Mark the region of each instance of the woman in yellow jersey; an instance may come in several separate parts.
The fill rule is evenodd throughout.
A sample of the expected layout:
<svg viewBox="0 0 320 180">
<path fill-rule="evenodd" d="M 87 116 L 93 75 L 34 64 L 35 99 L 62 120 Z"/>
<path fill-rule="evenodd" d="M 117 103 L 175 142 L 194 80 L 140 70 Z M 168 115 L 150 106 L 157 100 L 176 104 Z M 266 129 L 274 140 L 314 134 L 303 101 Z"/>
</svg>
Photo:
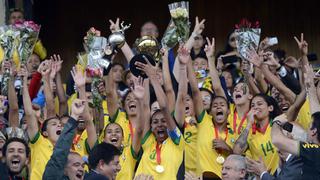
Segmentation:
<svg viewBox="0 0 320 180">
<path fill-rule="evenodd" d="M 258 94 L 253 97 L 251 104 L 251 108 L 248 114 L 248 122 L 246 127 L 243 131 L 240 136 L 237 140 L 232 151 L 236 154 L 243 154 L 247 148 L 249 150 L 254 160 L 259 160 L 259 158 L 262 158 L 268 170 L 274 173 L 278 166 L 279 157 L 276 149 L 271 140 L 271 130 L 270 121 L 281 113 L 281 111 L 275 100 L 271 97 L 264 94 Z"/>
<path fill-rule="evenodd" d="M 191 96 L 187 92 L 187 78 L 180 78 L 176 103 L 174 115 L 176 121 L 180 128 L 184 128 L 184 135 L 185 143 L 184 156 L 185 172 L 189 172 L 196 173 L 197 152 L 197 148 L 196 144 L 197 140 L 197 125 L 194 111 L 194 107 L 193 102 Z M 179 55 L 179 77 L 187 77 L 187 67 L 186 63 L 191 59 L 186 53 L 186 61 L 180 60 L 182 59 Z"/>
<path fill-rule="evenodd" d="M 106 126 L 104 136 L 104 142 L 112 144 L 120 150 L 121 154 L 119 157 L 119 164 L 120 162 L 121 169 L 118 173 L 116 179 L 119 180 L 133 179 L 134 174 L 134 170 L 138 158 L 137 153 L 135 153 L 130 142 L 130 146 L 124 146 L 122 142 L 123 142 L 123 131 L 120 125 L 116 123 L 110 123 Z"/>
<path fill-rule="evenodd" d="M 151 124 L 149 121 L 145 122 L 138 121 L 141 123 L 144 123 L 143 133 L 144 137 L 141 141 L 143 153 L 140 163 L 137 170 L 136 175 L 145 174 L 152 175 L 156 179 L 161 179 L 165 180 L 170 179 L 177 179 L 178 171 L 183 161 L 184 140 L 181 139 L 182 135 L 175 122 L 171 115 L 170 111 L 167 105 L 168 101 L 164 92 L 157 78 L 156 68 L 154 67 L 146 59 L 147 64 L 136 62 L 137 67 L 145 72 L 148 76 L 155 91 L 156 96 L 161 110 L 156 110 L 153 114 L 151 118 Z M 189 59 L 188 54 L 186 49 L 184 49 L 184 55 L 187 57 L 183 57 Z"/>
<path fill-rule="evenodd" d="M 211 116 L 206 113 L 200 91 L 197 86 L 197 82 L 194 76 L 194 72 L 190 63 L 188 65 L 188 76 L 191 87 L 194 105 L 194 110 L 197 117 L 198 124 L 197 125 L 197 175 L 206 177 L 209 176 L 221 176 L 221 170 L 223 161 L 227 154 L 226 150 L 230 152 L 231 148 L 230 149 L 230 134 L 227 128 L 228 107 L 224 92 L 220 84 L 220 80 L 216 69 L 214 63 L 215 60 L 213 55 L 214 53 L 214 38 L 211 43 L 207 37 L 208 44 L 205 49 L 209 64 L 210 73 L 209 74 L 211 78 L 213 83 L 212 85 L 216 95 L 220 97 L 216 99 L 218 104 L 214 109 L 212 104 L 209 112 L 214 114 L 212 115 L 219 117 L 218 123 L 214 123 Z M 229 143 L 226 143 L 227 140 Z"/>
</svg>

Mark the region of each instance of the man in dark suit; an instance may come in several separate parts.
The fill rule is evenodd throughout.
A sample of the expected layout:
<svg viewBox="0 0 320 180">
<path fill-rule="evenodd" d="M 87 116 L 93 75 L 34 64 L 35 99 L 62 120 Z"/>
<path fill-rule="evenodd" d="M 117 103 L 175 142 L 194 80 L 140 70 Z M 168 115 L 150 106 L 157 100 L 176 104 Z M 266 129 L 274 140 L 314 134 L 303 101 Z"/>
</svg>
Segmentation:
<svg viewBox="0 0 320 180">
<path fill-rule="evenodd" d="M 108 180 L 115 179 L 115 178 L 117 174 L 120 170 L 119 159 L 120 151 L 114 146 L 110 144 L 106 143 L 102 142 L 104 143 L 99 144 L 93 148 L 89 155 L 89 160 L 88 158 L 89 163 L 90 171 L 89 173 L 85 175 L 85 180 Z"/>
<path fill-rule="evenodd" d="M 261 180 L 288 180 L 286 179 L 294 180 L 298 180 L 302 179 L 302 168 L 303 164 L 302 159 L 297 156 L 292 155 L 287 153 L 280 153 L 281 161 L 280 166 L 274 174 L 275 175 L 271 175 L 267 170 L 265 166 L 262 161 L 260 161 L 248 160 L 249 166 L 251 167 L 255 167 L 255 174 L 259 175 Z"/>
</svg>

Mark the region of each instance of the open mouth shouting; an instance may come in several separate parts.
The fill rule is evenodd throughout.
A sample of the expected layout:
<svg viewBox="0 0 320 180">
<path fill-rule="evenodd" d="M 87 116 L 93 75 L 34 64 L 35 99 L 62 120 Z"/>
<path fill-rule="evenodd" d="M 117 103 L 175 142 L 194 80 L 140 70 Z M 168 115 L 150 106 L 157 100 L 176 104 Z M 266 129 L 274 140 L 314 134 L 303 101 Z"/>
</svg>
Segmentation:
<svg viewBox="0 0 320 180">
<path fill-rule="evenodd" d="M 12 166 L 14 167 L 18 167 L 20 164 L 20 159 L 16 158 L 14 158 L 11 162 Z"/>
<path fill-rule="evenodd" d="M 82 180 L 84 175 L 84 172 L 82 171 L 77 171 L 76 175 L 76 179 Z"/>
<path fill-rule="evenodd" d="M 242 95 L 242 94 L 238 92 L 236 93 L 235 94 L 235 99 L 241 99 Z"/>
<path fill-rule="evenodd" d="M 190 115 L 190 108 L 191 107 L 187 106 L 185 108 L 185 113 L 186 115 Z"/>
<path fill-rule="evenodd" d="M 119 139 L 118 137 L 112 137 L 110 141 L 110 143 L 116 146 L 118 145 Z"/>
<path fill-rule="evenodd" d="M 61 134 L 62 130 L 60 129 L 56 131 L 56 134 L 59 135 Z"/>
<path fill-rule="evenodd" d="M 136 103 L 134 101 L 130 101 L 132 102 L 129 102 L 129 106 L 128 106 L 130 111 L 135 111 L 136 109 Z"/>
<path fill-rule="evenodd" d="M 165 138 L 167 135 L 166 129 L 164 128 L 162 128 L 158 130 L 157 133 L 159 138 Z"/>
</svg>

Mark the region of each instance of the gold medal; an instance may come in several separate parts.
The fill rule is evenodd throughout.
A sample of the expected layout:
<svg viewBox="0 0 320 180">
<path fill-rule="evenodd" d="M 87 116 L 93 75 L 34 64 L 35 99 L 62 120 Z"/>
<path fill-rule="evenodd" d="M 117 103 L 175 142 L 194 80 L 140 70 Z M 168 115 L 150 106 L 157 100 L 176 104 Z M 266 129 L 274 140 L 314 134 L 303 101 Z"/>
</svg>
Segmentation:
<svg viewBox="0 0 320 180">
<path fill-rule="evenodd" d="M 164 167 L 161 165 L 157 165 L 155 169 L 157 173 L 163 173 L 164 171 Z"/>
<path fill-rule="evenodd" d="M 225 160 L 224 157 L 219 154 L 217 158 L 216 157 L 216 161 L 220 164 L 223 164 Z"/>
</svg>

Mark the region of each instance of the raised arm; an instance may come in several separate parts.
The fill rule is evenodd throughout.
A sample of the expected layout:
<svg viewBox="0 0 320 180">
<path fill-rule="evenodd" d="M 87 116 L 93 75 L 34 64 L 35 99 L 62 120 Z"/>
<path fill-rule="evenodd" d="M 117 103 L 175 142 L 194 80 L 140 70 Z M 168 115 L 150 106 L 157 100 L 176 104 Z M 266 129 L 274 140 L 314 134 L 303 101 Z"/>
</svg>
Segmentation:
<svg viewBox="0 0 320 180">
<path fill-rule="evenodd" d="M 164 89 L 168 99 L 168 106 L 171 113 L 174 109 L 175 103 L 175 93 L 173 89 L 172 82 L 170 74 L 169 64 L 168 55 L 168 50 L 163 48 L 161 49 L 162 57 L 162 71 L 163 73 Z"/>
<path fill-rule="evenodd" d="M 200 117 L 201 113 L 203 113 L 204 109 L 203 104 L 201 93 L 198 87 L 198 84 L 195 75 L 192 65 L 192 63 L 190 60 L 187 65 L 187 76 L 191 87 L 192 95 L 195 111 L 196 117 Z"/>
<path fill-rule="evenodd" d="M 154 88 L 157 99 L 158 102 L 161 110 L 162 110 L 167 121 L 168 130 L 173 131 L 177 126 L 171 115 L 171 113 L 167 105 L 168 101 L 166 96 L 158 80 L 156 72 L 156 67 L 152 66 L 149 61 L 145 58 L 147 64 L 142 63 L 140 62 L 136 62 L 135 65 L 137 65 L 137 69 L 144 71 L 148 76 L 153 87 Z"/>
<path fill-rule="evenodd" d="M 306 72 L 304 75 L 305 77 L 305 85 L 307 89 L 310 106 L 310 111 L 311 115 L 316 112 L 319 112 L 320 110 L 320 104 L 319 100 L 317 96 L 317 93 L 314 81 L 314 74 L 313 70 L 311 66 L 305 66 Z"/>
<path fill-rule="evenodd" d="M 250 63 L 248 61 L 244 60 L 243 60 L 241 64 L 241 71 L 245 79 L 246 80 L 249 87 L 249 92 L 250 90 L 251 94 L 255 94 L 253 95 L 260 93 L 260 91 L 256 84 L 254 79 L 250 71 Z"/>
<path fill-rule="evenodd" d="M 273 55 L 273 53 L 268 55 L 267 53 L 266 62 L 263 62 L 263 57 L 259 56 L 253 49 L 248 55 L 249 56 L 248 60 L 256 66 L 259 67 L 264 75 L 268 82 L 276 88 L 277 88 L 279 92 L 285 96 L 285 97 L 290 103 L 294 103 L 294 102 L 296 95 L 288 88 L 281 82 L 281 80 L 270 71 L 268 65 L 275 62 Z"/>
<path fill-rule="evenodd" d="M 284 124 L 287 120 L 287 118 L 285 114 L 279 115 L 281 116 L 276 117 L 273 123 L 271 134 L 272 142 L 279 150 L 283 152 L 287 152 L 294 155 L 298 155 L 299 151 L 299 142 L 291 139 L 287 137 L 284 135 L 280 126 L 280 125 Z"/>
<path fill-rule="evenodd" d="M 203 32 L 205 25 L 204 27 L 205 19 L 202 19 L 199 23 L 199 19 L 200 18 L 196 17 L 195 22 L 195 26 L 193 31 L 190 36 L 185 45 L 185 48 L 187 48 L 187 50 L 191 50 L 193 46 L 195 40 L 194 38 L 199 35 Z"/>
<path fill-rule="evenodd" d="M 85 91 L 86 75 L 86 74 L 82 72 L 82 71 L 78 66 L 74 66 L 72 69 L 71 74 L 75 83 L 77 90 L 79 94 L 79 99 L 83 101 L 84 103 L 84 109 L 81 115 L 82 115 L 84 120 L 85 120 L 86 129 L 88 136 L 88 137 L 87 141 L 91 149 L 93 148 L 97 141 L 97 136 L 96 129 L 94 125 L 93 118 L 89 111 L 89 108 L 87 99 Z"/>
<path fill-rule="evenodd" d="M 25 67 L 21 67 L 25 70 L 25 74 L 23 76 L 23 101 L 25 117 L 27 122 L 27 132 L 30 140 L 33 140 L 36 135 L 39 131 L 38 123 L 37 120 L 35 112 L 32 107 L 31 99 L 30 99 L 27 82 L 28 81 L 28 77 L 26 72 L 26 68 Z M 22 70 L 21 72 L 23 72 Z"/>
<path fill-rule="evenodd" d="M 49 60 L 48 60 L 46 65 L 41 71 L 42 76 L 44 83 L 44 92 L 45 96 L 46 104 L 47 117 L 45 118 L 50 118 L 56 116 L 55 108 L 54 104 L 54 100 L 52 90 L 50 84 L 51 79 L 50 75 L 51 71 L 51 63 L 53 63 Z"/>
<path fill-rule="evenodd" d="M 208 44 L 206 45 L 204 50 L 205 50 L 207 58 L 208 58 L 209 69 L 209 73 L 210 77 L 211 77 L 213 90 L 217 96 L 221 96 L 227 99 L 224 91 L 221 85 L 221 84 L 218 71 L 217 70 L 215 64 L 215 55 L 214 57 L 215 51 L 215 40 L 213 37 L 211 43 L 209 38 L 206 38 Z"/>
<path fill-rule="evenodd" d="M 121 48 L 122 51 L 127 60 L 127 62 L 131 62 L 130 61 L 134 55 L 130 47 L 127 43 L 126 41 L 123 46 Z M 111 20 L 109 20 L 110 24 L 110 30 L 112 33 L 118 31 L 120 29 L 119 25 L 120 19 L 118 18 L 117 17 L 116 22 L 114 22 Z"/>
<path fill-rule="evenodd" d="M 133 93 L 138 100 L 138 118 L 139 120 L 137 121 L 134 133 L 132 137 L 132 147 L 136 154 L 137 154 L 140 152 L 141 146 L 141 141 L 143 137 L 144 134 L 146 133 L 144 129 L 145 124 L 144 124 L 147 119 L 146 120 L 147 117 L 143 114 L 145 114 L 144 103 L 145 90 L 144 86 L 144 82 L 142 77 L 140 77 L 134 80 L 134 87 L 131 87 L 131 89 Z M 149 130 L 150 129 L 146 130 L 149 131 Z"/>
<path fill-rule="evenodd" d="M 11 64 L 10 73 L 11 71 L 8 83 L 8 91 L 9 111 L 9 126 L 12 127 L 19 127 L 19 112 L 18 101 L 16 93 L 14 86 L 15 76 L 13 73 L 14 70 L 12 65 Z"/>
<path fill-rule="evenodd" d="M 188 86 L 187 78 L 181 78 L 179 82 L 179 85 L 177 98 L 175 110 L 175 118 L 179 126 L 179 127 L 183 127 L 185 120 L 185 105 L 184 100 L 187 94 L 187 90 Z M 187 49 L 183 47 L 180 47 L 178 53 L 178 58 L 180 65 L 179 72 L 179 76 L 182 77 L 187 77 L 187 65 L 191 58 Z"/>
<path fill-rule="evenodd" d="M 106 97 L 108 109 L 109 114 L 111 118 L 114 118 L 119 108 L 118 100 L 118 96 L 116 88 L 116 82 L 114 82 L 113 73 L 113 72 L 114 71 L 110 70 L 108 75 L 105 79 L 106 91 Z"/>
<path fill-rule="evenodd" d="M 264 77 L 260 68 L 256 67 L 254 69 L 254 77 L 256 81 L 257 85 L 257 88 L 258 86 L 260 92 L 265 93 L 267 93 L 268 89 L 268 85 L 264 78 Z"/>
<path fill-rule="evenodd" d="M 307 59 L 308 49 L 308 44 L 304 39 L 304 35 L 305 34 L 301 33 L 300 37 L 300 41 L 296 36 L 294 38 L 297 43 L 298 46 L 301 54 L 302 67 L 303 73 L 307 73 L 306 72 L 305 66 L 309 65 L 308 58 Z"/>
<path fill-rule="evenodd" d="M 58 179 L 63 177 L 64 172 L 64 168 L 67 163 L 68 159 L 68 157 L 72 144 L 73 139 L 75 134 L 78 123 L 77 121 L 80 114 L 83 112 L 84 108 L 84 101 L 77 99 L 75 99 L 72 104 L 71 115 L 71 116 L 64 127 L 62 132 L 56 144 L 52 155 L 46 166 L 45 171 L 43 177 L 44 180 L 54 179 Z"/>
<path fill-rule="evenodd" d="M 188 40 L 185 44 L 184 46 L 189 50 L 191 50 L 193 46 L 195 40 L 194 38 L 199 35 L 203 32 L 205 26 L 204 25 L 205 19 L 204 19 L 199 22 L 198 16 L 197 18 L 196 16 L 195 22 L 195 26 L 193 31 Z M 177 81 L 179 81 L 180 80 L 179 75 L 179 64 L 177 58 L 174 63 L 173 73 Z"/>
<path fill-rule="evenodd" d="M 59 101 L 59 115 L 61 116 L 67 113 L 68 113 L 68 109 L 67 98 L 63 87 L 60 70 L 61 70 L 62 65 L 63 61 L 61 60 L 60 55 L 55 55 L 55 54 L 51 57 L 52 65 L 52 71 L 55 71 L 56 75 L 55 76 L 57 90 L 57 94 Z"/>
</svg>

